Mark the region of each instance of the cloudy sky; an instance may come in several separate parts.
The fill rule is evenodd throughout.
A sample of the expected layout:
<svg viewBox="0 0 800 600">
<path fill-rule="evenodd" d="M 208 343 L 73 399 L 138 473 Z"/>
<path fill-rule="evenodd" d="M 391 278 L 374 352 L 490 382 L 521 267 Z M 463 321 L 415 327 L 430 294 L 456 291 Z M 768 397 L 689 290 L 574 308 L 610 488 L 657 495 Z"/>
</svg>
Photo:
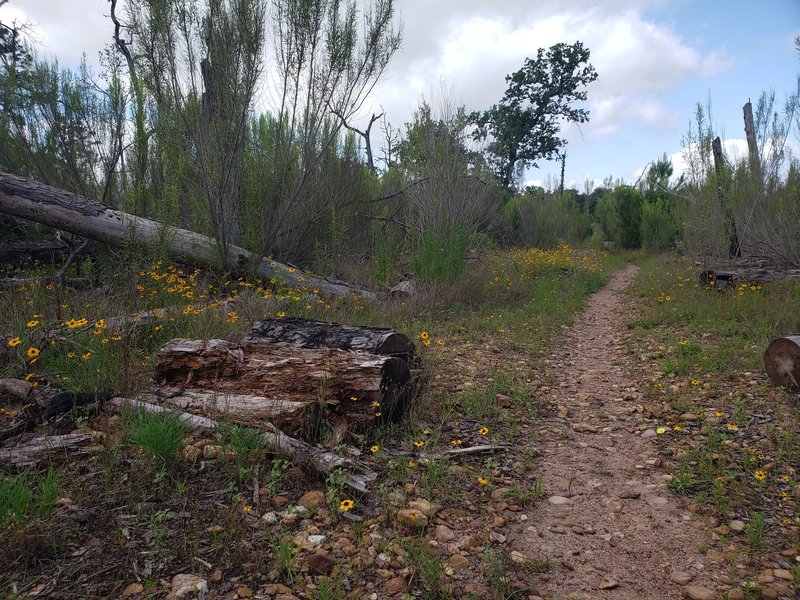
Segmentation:
<svg viewBox="0 0 800 600">
<path fill-rule="evenodd" d="M 566 178 L 580 189 L 587 178 L 600 180 L 607 176 L 633 181 L 644 165 L 665 153 L 679 157 L 682 138 L 688 128 L 697 102 L 711 101 L 715 126 L 732 150 L 742 145 L 742 105 L 751 97 L 754 102 L 763 90 L 774 90 L 780 100 L 796 86 L 800 57 L 792 41 L 800 32 L 800 0 L 670 0 L 504 0 L 395 0 L 404 30 L 404 44 L 390 65 L 386 77 L 364 109 L 364 118 L 383 109 L 392 125 L 406 122 L 422 96 L 436 106 L 444 93 L 469 110 L 483 110 L 500 99 L 505 89 L 504 76 L 520 68 L 526 57 L 535 56 L 537 48 L 580 40 L 591 50 L 591 61 L 600 76 L 589 88 L 590 123 L 563 131 L 569 141 Z M 107 0 L 12 0 L 0 9 L 0 20 L 7 23 L 14 19 L 33 24 L 44 53 L 55 55 L 63 65 L 76 65 L 84 51 L 90 63 L 96 63 L 98 51 L 112 38 Z M 527 173 L 528 182 L 545 182 L 558 176 L 559 165 L 545 162 Z"/>
</svg>

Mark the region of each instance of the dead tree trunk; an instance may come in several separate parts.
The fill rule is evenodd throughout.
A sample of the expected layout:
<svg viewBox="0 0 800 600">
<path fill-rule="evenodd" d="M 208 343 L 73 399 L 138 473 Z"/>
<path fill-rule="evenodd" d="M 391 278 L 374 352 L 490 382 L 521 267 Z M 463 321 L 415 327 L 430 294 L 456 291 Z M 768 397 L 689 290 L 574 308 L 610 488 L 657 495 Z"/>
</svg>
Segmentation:
<svg viewBox="0 0 800 600">
<path fill-rule="evenodd" d="M 0 212 L 40 223 L 114 246 L 135 245 L 146 247 L 166 244 L 170 253 L 178 259 L 197 264 L 218 264 L 222 255 L 218 244 L 210 237 L 190 231 L 173 227 L 148 219 L 111 209 L 94 200 L 43 184 L 34 180 L 0 172 Z M 267 258 L 259 258 L 242 248 L 230 244 L 225 248 L 224 266 L 233 273 L 245 273 L 252 269 L 262 279 L 279 278 L 294 286 L 318 290 L 325 295 L 348 297 L 355 293 L 368 300 L 379 299 L 375 292 L 361 287 L 303 272 Z"/>
<path fill-rule="evenodd" d="M 407 362 L 400 358 L 329 348 L 297 348 L 254 341 L 232 342 L 221 340 L 193 340 L 175 339 L 159 350 L 154 379 L 159 386 L 155 393 L 168 403 L 186 410 L 208 414 L 227 414 L 238 420 L 268 420 L 284 430 L 303 434 L 312 440 L 323 422 L 342 423 L 350 429 L 367 431 L 380 422 L 401 417 L 412 398 L 411 374 Z"/>
<path fill-rule="evenodd" d="M 715 168 L 717 188 L 717 195 L 720 208 L 728 224 L 729 242 L 728 257 L 741 257 L 741 252 L 740 243 L 734 217 L 730 208 L 725 201 L 722 188 L 722 177 L 724 166 L 724 160 L 720 138 L 716 137 L 712 142 L 712 150 Z"/>
<path fill-rule="evenodd" d="M 749 100 L 743 107 L 744 123 L 750 163 L 751 171 L 756 180 L 760 186 L 761 180 L 761 165 L 759 155 L 753 118 L 752 105 Z"/>
</svg>

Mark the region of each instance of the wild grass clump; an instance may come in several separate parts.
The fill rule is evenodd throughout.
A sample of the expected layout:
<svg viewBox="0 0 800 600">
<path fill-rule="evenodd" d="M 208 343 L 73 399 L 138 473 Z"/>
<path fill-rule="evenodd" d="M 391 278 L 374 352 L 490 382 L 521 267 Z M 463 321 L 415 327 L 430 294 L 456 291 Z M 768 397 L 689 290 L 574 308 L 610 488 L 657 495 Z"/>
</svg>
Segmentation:
<svg viewBox="0 0 800 600">
<path fill-rule="evenodd" d="M 133 417 L 130 424 L 131 428 L 129 439 L 133 444 L 139 447 L 147 454 L 159 460 L 162 466 L 170 463 L 178 452 L 183 446 L 183 437 L 186 432 L 186 426 L 177 414 L 169 412 L 153 413 L 139 410 Z"/>
<path fill-rule="evenodd" d="M 57 472 L 51 468 L 44 474 L 33 472 L 24 472 L 14 475 L 0 477 L 0 528 L 16 525 L 21 525 L 36 519 L 46 519 L 50 517 L 54 509 L 55 503 L 60 494 L 60 478 Z"/>
</svg>

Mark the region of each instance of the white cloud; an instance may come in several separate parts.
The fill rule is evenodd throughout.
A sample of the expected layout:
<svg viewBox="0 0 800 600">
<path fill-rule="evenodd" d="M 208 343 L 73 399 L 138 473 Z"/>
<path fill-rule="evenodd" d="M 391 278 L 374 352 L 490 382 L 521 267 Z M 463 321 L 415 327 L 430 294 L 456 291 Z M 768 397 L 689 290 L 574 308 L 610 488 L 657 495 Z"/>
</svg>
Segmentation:
<svg viewBox="0 0 800 600">
<path fill-rule="evenodd" d="M 600 76 L 589 88 L 590 123 L 581 128 L 585 137 L 614 134 L 626 123 L 638 124 L 652 131 L 675 131 L 681 124 L 678 112 L 668 108 L 660 96 L 673 87 L 691 78 L 704 78 L 727 67 L 729 63 L 722 53 L 699 53 L 667 26 L 649 21 L 641 13 L 643 2 L 621 1 L 602 5 L 575 0 L 539 5 L 534 9 L 521 10 L 522 2 L 511 3 L 511 11 L 501 14 L 489 2 L 474 0 L 460 3 L 462 10 L 453 12 L 451 2 L 437 3 L 423 23 L 414 9 L 421 4 L 415 0 L 407 3 L 406 44 L 401 69 L 392 68 L 391 79 L 377 88 L 375 97 L 387 110 L 390 120 L 404 119 L 420 94 L 427 94 L 441 80 L 452 83 L 457 98 L 468 98 L 468 109 L 483 109 L 498 101 L 505 90 L 504 76 L 522 67 L 525 57 L 534 57 L 538 48 L 581 40 L 591 51 L 591 61 Z M 436 37 L 422 42 L 423 31 Z M 410 27 L 411 23 L 421 26 L 422 31 Z"/>
<path fill-rule="evenodd" d="M 12 1 L 0 8 L 0 21 L 10 23 L 16 20 L 19 25 L 28 23 L 33 26 L 34 39 L 42 44 L 38 50 L 45 56 L 56 56 L 62 65 L 78 66 L 84 51 L 90 64 L 97 64 L 99 52 L 105 44 L 112 41 L 113 26 L 107 16 L 109 12 L 108 0 L 26 0 L 22 2 Z"/>
</svg>

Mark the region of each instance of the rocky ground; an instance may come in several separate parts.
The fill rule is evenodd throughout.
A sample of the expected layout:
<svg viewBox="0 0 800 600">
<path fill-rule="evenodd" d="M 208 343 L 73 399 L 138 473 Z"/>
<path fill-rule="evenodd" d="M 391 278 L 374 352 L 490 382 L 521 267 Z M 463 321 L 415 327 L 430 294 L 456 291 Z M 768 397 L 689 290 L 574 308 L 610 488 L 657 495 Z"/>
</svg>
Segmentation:
<svg viewBox="0 0 800 600">
<path fill-rule="evenodd" d="M 224 486 L 229 477 L 212 466 L 226 452 L 212 439 L 195 439 L 183 489 L 130 507 L 128 503 L 137 486 L 111 479 L 104 494 L 62 498 L 56 517 L 73 536 L 45 559 L 3 559 L 1 571 L 28 571 L 22 597 L 75 598 L 262 598 L 275 600 L 357 598 L 381 599 L 438 598 L 507 599 L 714 599 L 795 598 L 793 554 L 782 560 L 748 555 L 743 549 L 741 520 L 723 524 L 669 489 L 657 423 L 647 406 L 640 363 L 630 351 L 630 331 L 624 326 L 634 300 L 624 292 L 638 271 L 629 265 L 589 300 L 586 308 L 542 362 L 496 341 L 453 343 L 432 384 L 433 397 L 461 394 L 462 402 L 474 388 L 486 389 L 499 370 L 517 373 L 523 385 L 514 393 L 493 393 L 485 421 L 476 406 L 428 430 L 423 422 L 408 435 L 422 445 L 410 451 L 387 443 L 368 458 L 383 473 L 374 497 L 357 499 L 338 514 L 331 502 L 331 482 L 311 482 L 296 465 L 285 473 L 278 493 L 268 492 L 269 478 L 262 470 L 260 486 L 243 486 L 248 492 L 232 496 Z M 71 467 L 87 486 L 106 477 L 100 461 Z M 433 453 L 488 444 L 494 452 L 430 460 Z M 115 436 L 113 418 L 92 423 L 107 439 Z M 117 456 L 108 473 L 132 464 Z M 748 593 L 741 584 L 752 579 L 761 591 Z"/>
</svg>

